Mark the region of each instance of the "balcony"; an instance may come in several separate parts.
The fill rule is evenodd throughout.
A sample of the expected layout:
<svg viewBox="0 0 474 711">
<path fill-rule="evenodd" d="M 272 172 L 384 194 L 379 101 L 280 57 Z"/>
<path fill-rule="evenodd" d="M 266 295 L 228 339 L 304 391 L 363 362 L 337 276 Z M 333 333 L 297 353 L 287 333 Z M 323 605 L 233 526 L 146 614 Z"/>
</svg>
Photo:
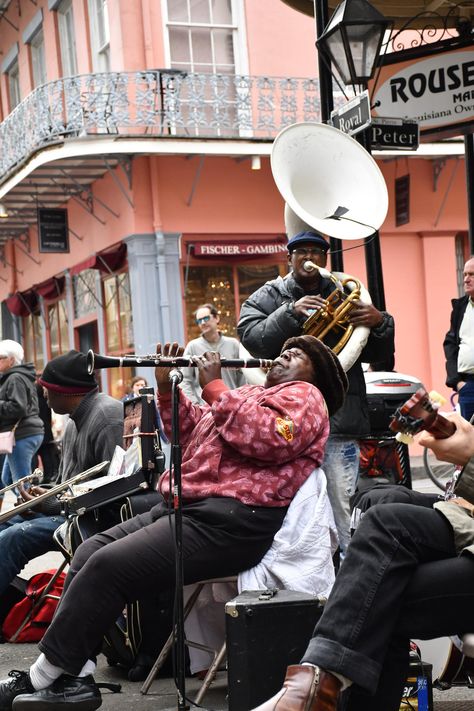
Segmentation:
<svg viewBox="0 0 474 711">
<path fill-rule="evenodd" d="M 319 83 L 317 79 L 301 78 L 200 74 L 187 74 L 172 70 L 147 71 L 81 75 L 54 81 L 37 88 L 15 108 L 0 126 L 0 185 L 39 150 L 66 140 L 101 135 L 149 138 L 217 139 L 271 140 L 282 127 L 298 121 L 320 121 Z"/>
</svg>

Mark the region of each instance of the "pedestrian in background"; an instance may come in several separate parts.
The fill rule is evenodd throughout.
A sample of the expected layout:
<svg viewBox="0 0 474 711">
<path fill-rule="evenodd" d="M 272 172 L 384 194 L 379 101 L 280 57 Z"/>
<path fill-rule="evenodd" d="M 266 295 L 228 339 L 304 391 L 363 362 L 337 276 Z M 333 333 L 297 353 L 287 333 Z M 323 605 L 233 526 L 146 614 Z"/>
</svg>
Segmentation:
<svg viewBox="0 0 474 711">
<path fill-rule="evenodd" d="M 463 279 L 465 294 L 462 298 L 452 299 L 452 309 L 450 321 L 450 328 L 445 337 L 443 345 L 446 359 L 446 367 L 447 375 L 446 384 L 458 393 L 461 414 L 465 419 L 470 420 L 474 413 L 474 256 L 470 258 L 464 265 Z"/>
<path fill-rule="evenodd" d="M 211 304 L 207 303 L 198 307 L 195 313 L 195 320 L 201 332 L 201 337 L 189 341 L 184 352 L 184 357 L 200 356 L 209 351 L 219 352 L 222 359 L 239 359 L 239 341 L 235 338 L 224 336 L 219 329 L 219 315 L 217 309 Z M 205 404 L 201 396 L 202 390 L 199 384 L 197 368 L 183 368 L 183 381 L 181 386 L 188 399 L 199 405 Z M 222 379 L 229 388 L 233 389 L 247 384 L 241 369 L 222 369 Z"/>
<path fill-rule="evenodd" d="M 130 390 L 122 399 L 123 402 L 138 397 L 140 389 L 147 387 L 147 382 L 145 378 L 137 375 L 132 378 L 130 382 Z"/>
<path fill-rule="evenodd" d="M 2 486 L 4 487 L 31 473 L 31 465 L 33 456 L 39 448 L 43 440 L 44 426 L 39 414 L 39 407 L 36 386 L 36 373 L 33 363 L 23 363 L 24 353 L 22 346 L 13 340 L 1 340 L 0 345 L 0 432 L 12 431 L 14 427 L 15 444 L 11 453 L 6 453 L 2 471 Z M 3 501 L 3 495 L 0 501 L 0 508 Z"/>
</svg>

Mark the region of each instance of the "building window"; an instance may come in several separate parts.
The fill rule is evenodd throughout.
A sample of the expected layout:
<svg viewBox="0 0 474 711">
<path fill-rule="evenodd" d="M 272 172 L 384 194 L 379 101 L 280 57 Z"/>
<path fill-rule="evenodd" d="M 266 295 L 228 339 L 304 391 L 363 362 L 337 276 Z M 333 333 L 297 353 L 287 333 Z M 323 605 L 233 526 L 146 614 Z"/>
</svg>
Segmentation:
<svg viewBox="0 0 474 711">
<path fill-rule="evenodd" d="M 123 273 L 111 275 L 103 279 L 103 292 L 106 326 L 107 353 L 121 355 L 133 350 L 133 326 L 129 278 L 128 271 Z M 113 397 L 121 398 L 127 393 L 127 386 L 133 374 L 131 368 L 127 367 L 108 369 L 108 377 L 109 391 Z"/>
<path fill-rule="evenodd" d="M 108 0 L 89 0 L 89 10 L 91 39 L 93 58 L 93 67 L 95 72 L 106 72 L 110 71 L 110 35 L 108 9 Z"/>
<path fill-rule="evenodd" d="M 236 69 L 234 39 L 237 31 L 237 27 L 233 20 L 231 0 L 189 0 L 182 2 L 167 0 L 167 22 L 169 43 L 170 67 L 188 72 L 201 73 L 234 74 Z"/>
<path fill-rule="evenodd" d="M 62 69 L 63 77 L 72 76 L 77 74 L 77 63 L 75 37 L 74 20 L 72 0 L 64 0 L 58 8 L 58 21 L 60 42 Z"/>
<path fill-rule="evenodd" d="M 43 31 L 41 28 L 35 35 L 31 41 L 30 45 L 31 49 L 31 57 L 34 88 L 47 82 L 44 37 Z"/>
<path fill-rule="evenodd" d="M 97 272 L 93 269 L 86 269 L 73 277 L 73 291 L 74 313 L 74 318 L 78 319 L 86 316 L 95 315 L 97 312 L 98 303 L 96 291 L 96 280 Z"/>
<path fill-rule="evenodd" d="M 31 314 L 22 319 L 24 336 L 23 341 L 26 362 L 33 362 L 37 371 L 40 372 L 44 369 L 45 360 L 43 350 L 43 322 L 40 314 Z"/>
<path fill-rule="evenodd" d="M 66 302 L 64 298 L 54 303 L 47 306 L 48 321 L 49 325 L 50 349 L 51 359 L 66 352 L 69 350 L 69 341 L 68 324 Z"/>
<path fill-rule="evenodd" d="M 10 107 L 10 112 L 20 103 L 21 99 L 20 91 L 19 70 L 18 61 L 15 61 L 11 66 L 7 72 L 8 82 L 9 97 Z"/>
<path fill-rule="evenodd" d="M 103 283 L 106 326 L 107 352 L 121 354 L 128 352 L 133 348 L 133 328 L 129 278 L 128 272 L 125 272 L 104 278 Z"/>
</svg>

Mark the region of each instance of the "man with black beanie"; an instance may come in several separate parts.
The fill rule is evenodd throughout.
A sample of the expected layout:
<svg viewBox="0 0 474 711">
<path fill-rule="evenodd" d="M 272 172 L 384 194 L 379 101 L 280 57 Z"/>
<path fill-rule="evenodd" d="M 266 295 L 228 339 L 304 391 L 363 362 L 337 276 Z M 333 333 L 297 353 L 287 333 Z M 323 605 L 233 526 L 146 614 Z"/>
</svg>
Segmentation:
<svg viewBox="0 0 474 711">
<path fill-rule="evenodd" d="M 98 385 L 94 376 L 87 373 L 86 354 L 73 350 L 48 362 L 39 381 L 45 391 L 50 407 L 58 414 L 66 414 L 70 416 L 63 435 L 61 460 L 58 475 L 58 483 L 67 480 L 73 476 L 105 460 L 110 460 L 116 445 L 122 445 L 123 425 L 123 404 L 109 396 L 98 392 Z M 0 595 L 4 592 L 15 577 L 30 560 L 56 548 L 52 533 L 64 522 L 59 501 L 52 496 L 32 510 L 27 518 L 16 515 L 0 526 Z M 40 487 L 33 487 L 28 491 L 20 489 L 24 500 L 31 500 L 47 490 Z"/>
</svg>

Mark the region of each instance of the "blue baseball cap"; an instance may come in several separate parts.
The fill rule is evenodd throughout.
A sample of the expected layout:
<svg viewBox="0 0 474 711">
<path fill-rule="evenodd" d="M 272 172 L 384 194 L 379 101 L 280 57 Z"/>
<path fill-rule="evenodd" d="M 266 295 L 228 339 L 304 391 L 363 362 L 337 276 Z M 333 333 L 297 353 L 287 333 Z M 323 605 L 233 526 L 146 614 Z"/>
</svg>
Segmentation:
<svg viewBox="0 0 474 711">
<path fill-rule="evenodd" d="M 288 242 L 287 247 L 290 254 L 294 249 L 302 244 L 312 243 L 322 248 L 326 253 L 329 249 L 330 245 L 323 235 L 314 231 L 302 231 L 293 236 Z"/>
</svg>

